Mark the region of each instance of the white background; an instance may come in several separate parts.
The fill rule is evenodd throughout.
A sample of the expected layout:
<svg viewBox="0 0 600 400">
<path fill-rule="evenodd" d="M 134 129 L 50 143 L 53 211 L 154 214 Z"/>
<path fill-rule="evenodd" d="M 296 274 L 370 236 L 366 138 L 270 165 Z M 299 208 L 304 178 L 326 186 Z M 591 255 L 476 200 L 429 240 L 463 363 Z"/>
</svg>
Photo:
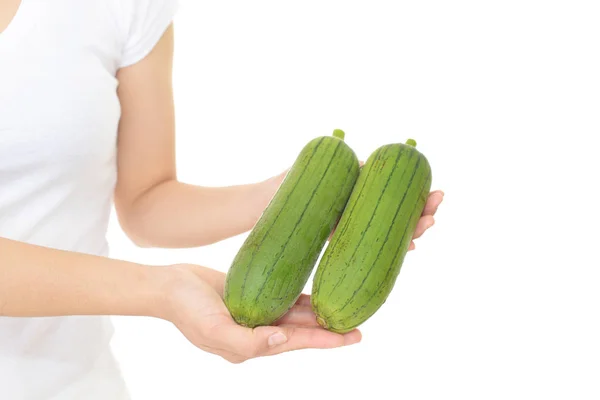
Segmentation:
<svg viewBox="0 0 600 400">
<path fill-rule="evenodd" d="M 434 228 L 417 242 L 417 250 L 407 257 L 393 294 L 378 314 L 362 326 L 363 342 L 356 346 L 328 351 L 303 351 L 233 365 L 194 348 L 168 323 L 152 319 L 116 318 L 117 333 L 113 344 L 135 399 L 262 398 L 537 399 L 600 399 L 600 261 L 598 255 L 600 217 L 598 209 L 600 109 L 600 12 L 595 1 L 355 1 L 309 0 L 301 1 L 224 1 L 184 1 L 176 20 L 175 88 L 178 134 L 178 163 L 180 180 L 203 185 L 225 185 L 260 181 L 289 167 L 306 141 L 339 128 L 346 130 L 348 143 L 363 160 L 379 145 L 414 138 L 432 165 L 435 187 L 447 192 Z M 245 235 L 208 247 L 181 251 L 136 249 L 113 221 L 110 231 L 113 257 L 154 264 L 195 263 L 226 271 Z"/>
</svg>

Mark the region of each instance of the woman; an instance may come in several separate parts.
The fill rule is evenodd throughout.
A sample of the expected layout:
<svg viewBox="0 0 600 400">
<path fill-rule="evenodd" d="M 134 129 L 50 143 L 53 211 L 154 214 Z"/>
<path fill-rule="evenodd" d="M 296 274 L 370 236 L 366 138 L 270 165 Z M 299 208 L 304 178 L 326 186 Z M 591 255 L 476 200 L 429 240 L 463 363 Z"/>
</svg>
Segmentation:
<svg viewBox="0 0 600 400">
<path fill-rule="evenodd" d="M 138 246 L 178 248 L 207 245 L 251 229 L 284 177 L 284 173 L 257 184 L 218 188 L 192 186 L 178 182 L 175 169 L 174 114 L 171 81 L 173 42 L 172 18 L 176 7 L 174 0 L 113 0 L 82 1 L 3 0 L 0 4 L 0 376 L 3 399 L 121 399 L 128 396 L 109 346 L 112 330 L 108 315 L 155 316 L 172 322 L 195 346 L 234 362 L 304 348 L 330 348 L 360 342 L 359 331 L 338 335 L 318 328 L 305 295 L 282 320 L 286 326 L 263 327 L 252 330 L 235 325 L 221 301 L 224 273 L 193 265 L 178 265 L 156 268 L 107 258 L 106 230 L 113 197 L 122 228 Z M 444 195 L 440 191 L 431 194 L 415 235 L 419 236 L 434 223 L 433 216 Z"/>
</svg>

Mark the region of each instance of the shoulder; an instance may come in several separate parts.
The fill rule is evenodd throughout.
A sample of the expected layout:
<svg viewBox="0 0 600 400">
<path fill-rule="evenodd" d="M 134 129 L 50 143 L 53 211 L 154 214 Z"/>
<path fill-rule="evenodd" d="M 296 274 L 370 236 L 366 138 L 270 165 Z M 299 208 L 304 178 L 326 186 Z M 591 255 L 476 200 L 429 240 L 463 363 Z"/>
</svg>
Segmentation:
<svg viewBox="0 0 600 400">
<path fill-rule="evenodd" d="M 170 25 L 173 19 L 179 5 L 179 0 L 109 0 L 117 23 L 120 42 L 122 46 L 121 58 L 118 64 L 119 68 L 125 67 L 136 63 L 146 56 L 152 49 Z"/>
</svg>

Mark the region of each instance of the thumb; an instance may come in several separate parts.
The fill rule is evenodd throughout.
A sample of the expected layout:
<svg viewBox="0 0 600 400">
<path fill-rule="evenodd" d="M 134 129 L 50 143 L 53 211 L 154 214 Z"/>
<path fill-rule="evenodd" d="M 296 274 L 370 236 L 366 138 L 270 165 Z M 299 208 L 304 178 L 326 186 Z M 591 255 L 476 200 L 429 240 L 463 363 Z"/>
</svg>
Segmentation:
<svg viewBox="0 0 600 400">
<path fill-rule="evenodd" d="M 274 348 L 287 342 L 288 336 L 284 328 L 268 326 L 255 328 L 254 329 L 243 327 L 233 322 L 230 324 L 224 324 L 216 327 L 213 335 L 218 347 L 247 358 L 252 358 L 264 355 L 271 351 Z"/>
</svg>

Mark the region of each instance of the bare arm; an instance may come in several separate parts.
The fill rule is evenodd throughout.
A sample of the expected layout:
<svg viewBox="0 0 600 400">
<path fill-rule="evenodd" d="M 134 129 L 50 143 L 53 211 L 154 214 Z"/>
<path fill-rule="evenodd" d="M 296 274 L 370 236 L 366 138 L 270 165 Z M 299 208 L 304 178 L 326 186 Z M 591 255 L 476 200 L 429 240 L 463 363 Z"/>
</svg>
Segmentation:
<svg viewBox="0 0 600 400">
<path fill-rule="evenodd" d="M 170 26 L 150 55 L 138 63 L 119 71 L 119 95 L 122 107 L 122 116 L 119 127 L 118 160 L 118 180 L 115 199 L 117 211 L 121 225 L 130 238 L 139 246 L 173 248 L 202 246 L 230 237 L 251 229 L 284 178 L 283 173 L 260 183 L 227 187 L 205 187 L 189 185 L 178 181 L 175 164 L 175 130 L 172 85 L 173 30 Z M 442 192 L 433 192 L 415 234 L 416 239 L 433 224 L 433 214 L 442 199 Z"/>
<path fill-rule="evenodd" d="M 225 274 L 199 266 L 185 265 L 158 268 L 84 254 L 51 249 L 0 238 L 0 316 L 29 317 L 38 316 L 89 315 L 141 315 L 158 317 L 171 321 L 198 347 L 219 355 L 233 362 L 241 362 L 250 358 L 304 348 L 328 348 L 357 343 L 361 339 L 358 331 L 340 335 L 318 328 L 307 296 L 301 297 L 298 303 L 277 325 L 252 329 L 241 327 L 233 321 L 221 298 Z M 118 181 L 116 191 L 116 206 L 122 226 L 134 241 L 144 246 L 183 247 L 207 244 L 250 229 L 281 182 L 283 174 L 258 184 L 221 188 L 208 188 L 186 185 L 177 181 L 175 166 L 173 104 L 171 90 L 172 29 L 169 29 L 151 54 L 142 61 L 119 72 L 120 87 L 119 91 L 123 112 L 119 132 Z M 433 221 L 433 214 L 441 198 L 439 193 L 438 201 L 431 201 L 429 219 L 424 219 L 420 229 L 426 229 Z"/>
<path fill-rule="evenodd" d="M 157 269 L 137 264 L 84 254 L 52 249 L 0 238 L 0 316 L 13 316 L 26 317 L 80 315 L 133 315 L 160 316 L 165 302 Z"/>
<path fill-rule="evenodd" d="M 177 180 L 175 161 L 175 131 L 172 83 L 173 29 L 171 26 L 149 56 L 135 65 L 120 70 L 118 74 L 119 84 L 119 95 L 122 106 L 122 115 L 119 128 L 118 157 L 118 180 L 115 199 L 120 222 L 128 236 L 139 246 L 175 248 L 206 245 L 249 230 L 254 224 L 283 179 L 283 175 L 255 184 L 217 188 L 188 185 Z"/>
</svg>

